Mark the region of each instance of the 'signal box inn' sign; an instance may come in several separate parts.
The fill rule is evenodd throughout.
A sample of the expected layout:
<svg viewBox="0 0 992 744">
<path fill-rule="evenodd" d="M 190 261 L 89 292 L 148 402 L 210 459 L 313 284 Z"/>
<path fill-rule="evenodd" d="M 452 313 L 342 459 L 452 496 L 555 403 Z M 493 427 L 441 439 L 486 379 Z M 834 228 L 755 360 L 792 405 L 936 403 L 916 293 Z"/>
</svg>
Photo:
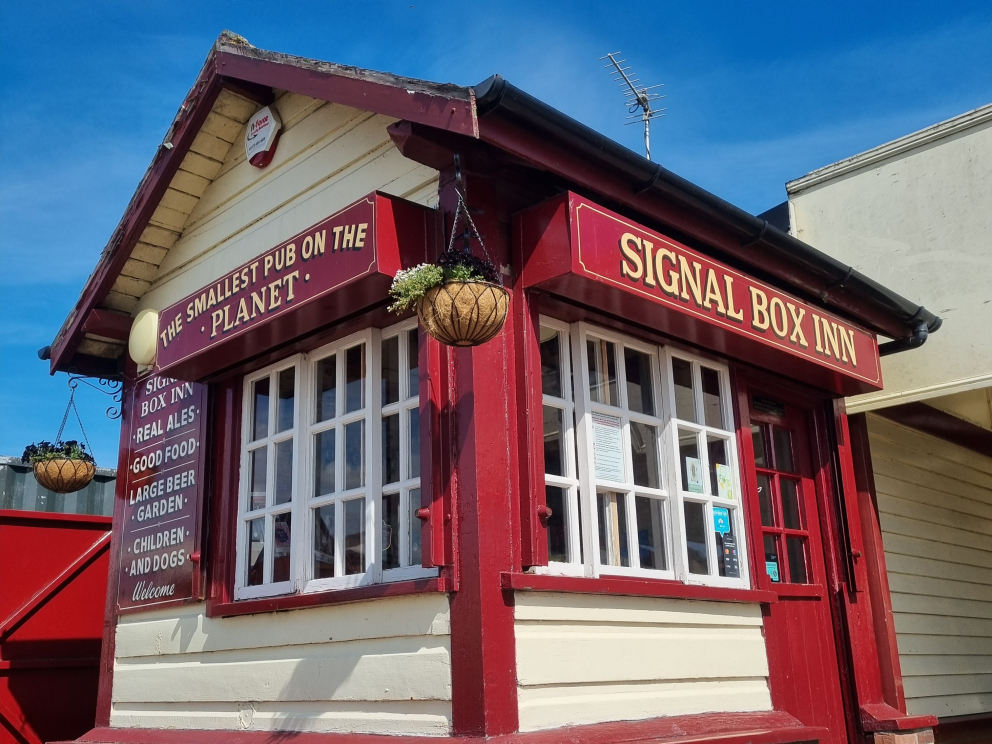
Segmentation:
<svg viewBox="0 0 992 744">
<path fill-rule="evenodd" d="M 201 590 L 198 557 L 201 540 L 204 485 L 204 447 L 207 389 L 204 385 L 153 375 L 136 382 L 128 417 L 128 447 L 122 522 L 116 528 L 120 530 L 117 609 L 122 611 L 198 599 Z"/>
<path fill-rule="evenodd" d="M 161 373 L 195 381 L 246 357 L 298 337 L 384 298 L 392 278 L 399 269 L 425 261 L 433 227 L 433 211 L 402 199 L 373 192 L 267 251 L 160 312 L 156 369 Z"/>
<path fill-rule="evenodd" d="M 880 358 L 874 334 L 712 259 L 703 254 L 571 193 L 526 211 L 517 217 L 516 229 L 522 252 L 524 283 L 643 324 L 729 356 L 751 361 L 846 395 L 881 388 Z"/>
</svg>

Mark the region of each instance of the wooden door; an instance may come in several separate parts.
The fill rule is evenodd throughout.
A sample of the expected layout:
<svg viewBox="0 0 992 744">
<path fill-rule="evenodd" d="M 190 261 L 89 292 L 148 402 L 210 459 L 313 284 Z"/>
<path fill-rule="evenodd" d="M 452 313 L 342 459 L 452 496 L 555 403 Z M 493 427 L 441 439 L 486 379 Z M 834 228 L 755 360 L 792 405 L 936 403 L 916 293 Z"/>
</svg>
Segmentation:
<svg viewBox="0 0 992 744">
<path fill-rule="evenodd" d="M 810 443 L 811 409 L 795 398 L 787 400 L 779 390 L 750 387 L 740 392 L 741 435 L 748 494 L 750 537 L 757 587 L 777 592 L 779 602 L 766 605 L 765 630 L 773 707 L 788 712 L 807 725 L 828 727 L 831 733 L 830 744 L 848 742 L 840 671 L 846 657 L 838 654 L 821 534 L 821 522 Z"/>
</svg>

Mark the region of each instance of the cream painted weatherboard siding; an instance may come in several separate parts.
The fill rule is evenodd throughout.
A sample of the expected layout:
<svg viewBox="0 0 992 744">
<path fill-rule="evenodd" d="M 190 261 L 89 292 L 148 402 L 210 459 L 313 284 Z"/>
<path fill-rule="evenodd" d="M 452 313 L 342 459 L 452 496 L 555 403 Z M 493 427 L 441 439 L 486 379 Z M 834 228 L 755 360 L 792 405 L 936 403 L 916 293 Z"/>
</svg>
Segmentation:
<svg viewBox="0 0 992 744">
<path fill-rule="evenodd" d="M 385 128 L 396 120 L 287 92 L 273 103 L 283 122 L 283 130 L 273 162 L 263 170 L 251 166 L 244 157 L 243 131 L 228 152 L 216 176 L 206 188 L 185 220 L 180 238 L 166 252 L 149 288 L 143 293 L 134 311 L 146 308 L 163 309 L 256 256 L 376 189 L 433 207 L 437 201 L 437 172 L 403 157 L 390 140 Z"/>
<path fill-rule="evenodd" d="M 424 594 L 341 605 L 227 618 L 206 618 L 203 605 L 192 605 L 178 612 L 165 610 L 120 617 L 117 632 L 111 727 L 126 727 L 390 733 L 446 736 L 451 730 L 451 689 L 448 599 L 445 594 Z"/>
<path fill-rule="evenodd" d="M 772 710 L 760 605 L 617 596 L 519 592 L 515 596 L 515 627 L 520 731 L 538 730 L 565 725 L 698 713 Z"/>
<path fill-rule="evenodd" d="M 870 413 L 868 423 L 883 541 L 908 712 L 943 717 L 974 714 L 992 710 L 992 459 L 902 426 Z"/>
</svg>

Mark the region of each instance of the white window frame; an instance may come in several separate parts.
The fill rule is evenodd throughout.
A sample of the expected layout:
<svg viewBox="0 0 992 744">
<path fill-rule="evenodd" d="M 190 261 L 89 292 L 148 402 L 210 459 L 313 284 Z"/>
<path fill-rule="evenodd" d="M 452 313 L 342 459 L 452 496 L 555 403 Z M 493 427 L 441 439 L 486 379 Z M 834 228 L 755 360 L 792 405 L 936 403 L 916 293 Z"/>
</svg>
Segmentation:
<svg viewBox="0 0 992 744">
<path fill-rule="evenodd" d="M 565 518 L 568 561 L 562 562 L 549 560 L 547 566 L 541 568 L 540 572 L 555 575 L 584 576 L 588 569 L 579 558 L 586 552 L 580 541 L 580 535 L 585 536 L 580 529 L 581 510 L 579 502 L 580 482 L 576 467 L 575 407 L 573 402 L 571 354 L 571 330 L 569 324 L 549 318 L 541 317 L 540 327 L 546 327 L 559 333 L 559 354 L 562 391 L 562 399 L 544 394 L 542 385 L 542 421 L 544 405 L 562 411 L 563 427 L 563 456 L 565 460 L 565 471 L 563 475 L 544 474 L 544 485 L 562 488 L 565 492 L 566 513 Z"/>
<path fill-rule="evenodd" d="M 678 349 L 646 343 L 626 335 L 582 322 L 571 324 L 542 316 L 538 325 L 558 331 L 563 345 L 569 343 L 570 353 L 561 355 L 564 400 L 542 395 L 542 406 L 550 405 L 566 412 L 566 476 L 545 475 L 544 484 L 567 488 L 569 508 L 568 535 L 569 560 L 535 567 L 537 573 L 597 577 L 605 575 L 677 580 L 687 584 L 742 589 L 750 588 L 745 507 L 742 497 L 740 468 L 728 366 L 723 363 Z M 700 448 L 705 493 L 689 493 L 681 482 L 678 437 L 678 428 L 694 430 L 705 446 L 707 434 L 724 440 L 733 482 L 734 499 L 722 499 L 712 494 L 717 488 L 710 484 L 708 448 Z M 671 364 L 674 357 L 692 364 L 695 411 L 704 411 L 700 364 L 718 373 L 722 416 L 727 430 L 675 418 L 675 386 Z M 626 495 L 629 567 L 606 565 L 600 562 L 598 492 L 608 490 Z M 591 413 L 597 411 L 621 417 L 625 470 L 625 483 L 594 480 L 594 456 Z M 636 522 L 635 496 L 639 494 L 662 500 L 667 570 L 641 568 Z M 588 368 L 585 362 L 586 341 L 591 338 L 616 344 L 618 407 L 594 403 L 590 397 Z M 661 477 L 659 490 L 634 485 L 630 445 L 630 422 L 634 420 L 657 427 Z M 627 386 L 623 350 L 623 346 L 647 354 L 651 361 L 651 378 L 655 417 L 626 409 Z M 737 541 L 740 578 L 719 577 L 713 516 L 713 506 L 729 508 Z M 684 522 L 685 501 L 704 503 L 708 575 L 689 573 L 688 546 Z M 579 560 L 577 521 L 581 520 L 583 562 Z"/>
<path fill-rule="evenodd" d="M 237 541 L 237 567 L 235 579 L 235 599 L 251 599 L 293 592 L 297 564 L 295 552 L 291 546 L 290 559 L 290 581 L 264 583 L 264 578 L 271 578 L 274 558 L 274 514 L 290 511 L 293 527 L 290 535 L 295 535 L 298 517 L 296 507 L 299 500 L 299 472 L 300 450 L 298 432 L 299 426 L 302 355 L 294 355 L 245 377 L 242 416 L 241 461 L 238 496 Z M 294 368 L 294 422 L 290 429 L 270 434 L 258 440 L 251 440 L 253 422 L 252 413 L 254 383 L 266 378 L 270 380 L 268 418 L 271 430 L 277 426 L 278 406 L 278 379 L 281 372 L 290 368 Z M 275 486 L 275 444 L 290 439 L 294 440 L 292 494 L 288 511 L 285 504 L 270 503 Z M 248 523 L 263 516 L 265 521 L 263 584 L 247 586 L 247 578 L 249 537 L 247 533 Z M 258 510 L 247 510 L 251 480 L 251 453 L 263 447 L 267 448 L 266 471 L 266 506 Z"/>
<path fill-rule="evenodd" d="M 381 421 L 389 415 L 400 414 L 400 480 L 392 483 L 383 483 L 380 488 L 380 509 L 382 496 L 396 493 L 400 495 L 399 511 L 400 523 L 399 546 L 400 566 L 382 570 L 382 581 L 393 581 L 423 578 L 437 575 L 437 569 L 425 569 L 421 564 L 410 564 L 410 537 L 412 530 L 420 528 L 421 522 L 414 515 L 415 510 L 421 508 L 421 503 L 410 504 L 411 492 L 421 493 L 421 476 L 411 476 L 412 463 L 410 453 L 410 417 L 413 410 L 417 408 L 419 421 L 419 388 L 410 392 L 408 367 L 404 361 L 409 359 L 409 331 L 418 328 L 417 318 L 413 318 L 384 330 L 379 345 L 393 337 L 398 337 L 398 353 L 400 362 L 399 401 L 385 405 L 378 404 L 380 408 L 376 435 L 381 436 Z M 428 444 L 420 439 L 420 448 Z M 416 524 L 411 525 L 411 520 L 416 520 Z M 379 447 L 381 463 L 381 441 Z M 377 555 L 381 557 L 381 548 Z"/>
<path fill-rule="evenodd" d="M 579 394 L 575 396 L 580 487 L 582 495 L 584 554 L 593 576 L 610 575 L 664 579 L 675 579 L 673 560 L 671 492 L 667 485 L 663 438 L 666 420 L 660 375 L 660 359 L 657 347 L 621 334 L 579 322 L 572 335 L 572 364 Z M 627 518 L 627 539 L 630 567 L 603 564 L 600 557 L 598 495 L 603 490 L 624 494 Z M 622 443 L 624 454 L 625 481 L 617 482 L 594 479 L 594 446 L 591 414 L 597 411 L 622 419 Z M 640 556 L 636 518 L 635 495 L 642 495 L 663 501 L 664 531 L 667 569 L 640 568 Z M 616 352 L 618 407 L 594 402 L 589 395 L 589 367 L 584 363 L 586 344 L 589 339 L 602 340 L 615 344 Z M 631 457 L 630 421 L 637 421 L 657 428 L 657 439 L 660 489 L 634 485 Z M 652 393 L 656 414 L 652 416 L 632 411 L 627 407 L 627 391 L 623 347 L 646 354 L 650 359 Z"/>
<path fill-rule="evenodd" d="M 242 412 L 241 465 L 238 494 L 237 563 L 235 582 L 235 601 L 288 594 L 322 592 L 379 583 L 438 576 L 438 569 L 409 564 L 411 527 L 413 510 L 409 504 L 409 494 L 422 486 L 420 477 L 410 478 L 410 412 L 419 406 L 419 390 L 409 390 L 409 331 L 417 327 L 415 318 L 383 329 L 366 329 L 309 352 L 289 357 L 245 377 Z M 250 483 L 250 452 L 263 446 L 273 449 L 275 443 L 291 437 L 294 444 L 290 580 L 247 587 L 248 521 L 266 515 L 266 551 L 264 577 L 271 578 L 273 521 L 270 512 L 287 512 L 285 505 L 268 504 L 274 485 L 275 456 L 267 456 L 267 505 L 264 509 L 247 512 Z M 278 372 L 295 367 L 295 404 L 293 428 L 251 442 L 253 383 L 270 375 L 269 418 L 275 423 L 278 403 Z M 344 540 L 343 503 L 354 498 L 365 498 L 365 572 L 344 576 Z M 335 577 L 313 579 L 314 508 L 335 504 Z M 400 494 L 400 568 L 382 570 L 382 492 Z M 335 428 L 335 492 L 313 498 L 316 456 L 313 441 L 314 434 Z M 365 485 L 345 491 L 345 425 L 361 420 L 365 422 L 364 463 Z M 335 416 L 317 423 L 314 391 L 317 363 L 341 352 L 336 367 Z M 400 481 L 383 486 L 381 429 L 384 415 L 400 414 Z M 365 343 L 364 408 L 346 413 L 346 365 L 343 351 Z M 397 336 L 400 365 L 399 402 L 381 405 L 381 342 Z"/>
<path fill-rule="evenodd" d="M 666 429 L 666 447 L 669 463 L 668 468 L 676 497 L 677 507 L 676 522 L 679 526 L 680 539 L 679 576 L 685 583 L 730 588 L 750 588 L 746 525 L 741 484 L 740 467 L 728 365 L 665 345 L 664 350 L 666 386 L 666 398 L 669 408 Z M 674 375 L 672 371 L 672 360 L 677 358 L 692 364 L 694 406 L 698 418 L 703 410 L 703 396 L 700 366 L 717 371 L 719 381 L 722 419 L 731 428 L 723 429 L 676 418 Z M 728 508 L 733 520 L 733 530 L 737 540 L 740 578 L 719 576 L 713 520 L 713 506 Z M 704 504 L 704 515 L 707 526 L 706 535 L 708 574 L 690 573 L 688 567 L 688 544 L 684 522 L 684 505 L 686 501 Z M 704 484 L 702 493 L 689 492 L 682 483 L 679 451 L 678 428 L 696 431 Z M 733 484 L 734 499 L 722 499 L 715 495 L 716 486 L 710 483 L 709 452 L 707 446 L 699 447 L 700 440 L 705 445 L 707 435 L 724 440 Z"/>
</svg>

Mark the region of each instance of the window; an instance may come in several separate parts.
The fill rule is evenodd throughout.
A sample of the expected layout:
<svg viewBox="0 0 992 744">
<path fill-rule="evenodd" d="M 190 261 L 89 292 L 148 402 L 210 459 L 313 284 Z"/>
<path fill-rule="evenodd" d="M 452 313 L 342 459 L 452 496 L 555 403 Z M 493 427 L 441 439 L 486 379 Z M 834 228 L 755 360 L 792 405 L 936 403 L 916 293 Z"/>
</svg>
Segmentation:
<svg viewBox="0 0 992 744">
<path fill-rule="evenodd" d="M 712 362 L 700 360 L 668 349 L 669 393 L 672 405 L 671 431 L 685 540 L 683 556 L 689 580 L 710 579 L 707 583 L 733 584 L 745 578 L 746 569 L 736 445 L 726 369 Z"/>
<path fill-rule="evenodd" d="M 409 322 L 384 330 L 365 331 L 305 355 L 299 355 L 247 377 L 245 388 L 236 599 L 331 589 L 433 574 L 420 566 L 420 521 L 414 516 L 420 504 L 419 400 L 418 330 Z"/>
<path fill-rule="evenodd" d="M 571 326 L 542 318 L 541 345 L 546 500 L 552 512 L 548 522 L 549 573 L 602 574 L 679 578 L 689 582 L 741 587 L 748 586 L 743 543 L 743 516 L 740 509 L 737 457 L 726 367 L 579 323 Z"/>
<path fill-rule="evenodd" d="M 578 504 L 579 482 L 577 477 L 574 429 L 575 422 L 571 388 L 572 384 L 569 359 L 568 327 L 548 321 L 541 329 L 540 345 L 542 388 L 546 504 L 552 511 L 546 522 L 548 537 L 549 561 L 556 563 L 582 562 L 582 549 L 581 524 Z"/>
<path fill-rule="evenodd" d="M 756 421 L 750 426 L 754 451 L 766 573 L 773 583 L 809 584 L 814 583 L 809 564 L 809 529 L 803 503 L 803 483 L 798 471 L 791 430 L 775 423 Z M 762 403 L 767 403 L 770 399 L 754 396 L 753 408 L 759 410 Z M 770 401 L 777 404 L 784 420 L 784 406 L 776 401 Z"/>
</svg>

